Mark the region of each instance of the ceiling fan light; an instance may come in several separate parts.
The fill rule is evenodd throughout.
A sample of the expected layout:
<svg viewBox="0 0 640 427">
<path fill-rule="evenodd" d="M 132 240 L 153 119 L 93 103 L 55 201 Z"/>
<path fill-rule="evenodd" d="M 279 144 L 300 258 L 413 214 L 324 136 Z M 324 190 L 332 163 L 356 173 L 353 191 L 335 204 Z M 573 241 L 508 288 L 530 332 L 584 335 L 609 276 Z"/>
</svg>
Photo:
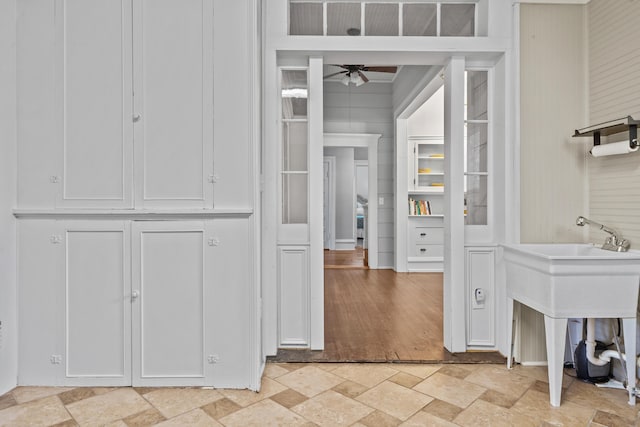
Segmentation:
<svg viewBox="0 0 640 427">
<path fill-rule="evenodd" d="M 352 76 L 351 80 L 355 85 L 356 86 L 360 86 L 365 83 L 364 79 L 359 75 L 357 73 L 353 73 Z M 355 74 L 355 78 L 353 77 Z"/>
<path fill-rule="evenodd" d="M 348 86 L 351 80 L 349 76 L 349 74 L 345 74 L 340 80 L 340 84 L 341 83 L 346 86 Z"/>
</svg>

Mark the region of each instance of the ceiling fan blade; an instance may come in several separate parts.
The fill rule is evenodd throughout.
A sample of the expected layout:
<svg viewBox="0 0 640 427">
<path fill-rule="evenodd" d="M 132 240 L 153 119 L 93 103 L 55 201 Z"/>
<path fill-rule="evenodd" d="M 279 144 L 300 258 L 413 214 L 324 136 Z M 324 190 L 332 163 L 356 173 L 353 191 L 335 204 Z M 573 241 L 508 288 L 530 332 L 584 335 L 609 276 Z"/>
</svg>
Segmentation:
<svg viewBox="0 0 640 427">
<path fill-rule="evenodd" d="M 358 75 L 362 78 L 365 83 L 366 83 L 370 80 L 366 77 L 367 76 L 363 74 L 362 71 L 358 71 Z"/>
<path fill-rule="evenodd" d="M 369 67 L 364 67 L 363 70 L 366 71 L 375 72 L 396 73 L 397 71 L 397 67 L 395 66 L 371 66 Z"/>
<path fill-rule="evenodd" d="M 344 74 L 348 73 L 348 71 L 344 70 L 346 71 L 341 71 L 322 77 L 325 79 L 330 78 L 337 75 Z"/>
</svg>

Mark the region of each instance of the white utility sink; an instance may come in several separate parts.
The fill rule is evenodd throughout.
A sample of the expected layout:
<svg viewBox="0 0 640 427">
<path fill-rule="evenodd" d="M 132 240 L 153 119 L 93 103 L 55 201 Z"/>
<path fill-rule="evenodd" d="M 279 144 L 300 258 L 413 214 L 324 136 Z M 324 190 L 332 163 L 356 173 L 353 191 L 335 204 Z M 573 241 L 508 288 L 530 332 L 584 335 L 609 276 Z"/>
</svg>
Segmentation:
<svg viewBox="0 0 640 427">
<path fill-rule="evenodd" d="M 636 317 L 640 276 L 640 252 L 617 252 L 604 250 L 590 244 L 504 244 L 503 248 L 506 271 L 508 306 L 508 318 L 513 319 L 513 300 L 518 301 L 544 314 L 551 404 L 559 407 L 567 318 L 623 318 L 625 347 L 635 349 L 630 353 L 635 355 L 636 341 Z M 629 404 L 635 404 L 635 363 L 629 363 L 627 369 L 629 377 Z M 512 337 L 512 322 L 508 322 L 508 337 Z M 510 367 L 512 356 L 510 342 L 508 363 Z"/>
</svg>

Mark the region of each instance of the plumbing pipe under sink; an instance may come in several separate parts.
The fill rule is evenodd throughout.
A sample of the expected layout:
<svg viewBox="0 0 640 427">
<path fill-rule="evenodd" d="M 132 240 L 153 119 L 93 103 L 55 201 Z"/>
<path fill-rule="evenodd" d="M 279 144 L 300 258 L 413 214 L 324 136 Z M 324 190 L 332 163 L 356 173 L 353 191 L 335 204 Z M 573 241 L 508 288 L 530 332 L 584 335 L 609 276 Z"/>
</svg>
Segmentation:
<svg viewBox="0 0 640 427">
<path fill-rule="evenodd" d="M 619 353 L 613 350 L 604 350 L 597 358 L 595 355 L 596 344 L 595 335 L 595 318 L 587 318 L 587 338 L 585 343 L 586 345 L 586 353 L 588 361 L 594 365 L 599 366 L 603 366 L 610 362 L 612 357 L 613 358 L 626 362 L 626 353 Z M 640 358 L 636 358 L 636 365 L 640 368 Z"/>
</svg>

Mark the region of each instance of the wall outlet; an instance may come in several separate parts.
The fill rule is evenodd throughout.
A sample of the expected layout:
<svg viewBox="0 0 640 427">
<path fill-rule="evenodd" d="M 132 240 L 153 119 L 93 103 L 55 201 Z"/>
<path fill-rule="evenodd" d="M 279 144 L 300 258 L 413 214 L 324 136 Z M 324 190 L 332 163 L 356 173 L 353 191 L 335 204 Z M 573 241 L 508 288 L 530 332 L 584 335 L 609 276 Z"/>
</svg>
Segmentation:
<svg viewBox="0 0 640 427">
<path fill-rule="evenodd" d="M 482 288 L 476 288 L 473 295 L 472 300 L 472 308 L 475 309 L 481 309 L 485 307 L 486 293 L 484 289 Z"/>
</svg>

